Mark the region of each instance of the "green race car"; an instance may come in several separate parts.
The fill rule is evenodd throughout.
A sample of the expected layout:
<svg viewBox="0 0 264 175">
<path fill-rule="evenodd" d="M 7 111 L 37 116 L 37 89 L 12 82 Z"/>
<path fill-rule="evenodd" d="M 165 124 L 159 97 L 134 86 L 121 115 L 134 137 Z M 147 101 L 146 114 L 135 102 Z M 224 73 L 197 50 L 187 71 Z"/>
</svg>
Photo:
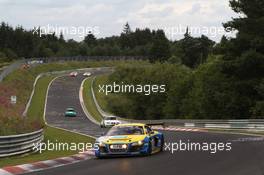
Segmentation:
<svg viewBox="0 0 264 175">
<path fill-rule="evenodd" d="M 74 108 L 67 108 L 65 112 L 65 117 L 77 117 L 77 113 Z"/>
</svg>

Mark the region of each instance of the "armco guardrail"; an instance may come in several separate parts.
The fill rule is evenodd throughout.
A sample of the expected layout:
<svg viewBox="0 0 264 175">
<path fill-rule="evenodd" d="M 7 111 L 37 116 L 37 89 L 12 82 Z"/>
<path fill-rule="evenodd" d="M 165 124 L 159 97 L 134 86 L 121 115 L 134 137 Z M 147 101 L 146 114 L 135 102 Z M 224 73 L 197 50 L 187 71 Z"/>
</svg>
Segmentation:
<svg viewBox="0 0 264 175">
<path fill-rule="evenodd" d="M 8 136 L 0 136 L 0 158 L 7 157 L 15 155 L 18 155 L 31 152 L 34 151 L 34 147 L 43 141 L 44 138 L 43 133 L 43 129 L 40 129 L 40 130 L 33 132 L 25 134 L 16 135 Z"/>
<path fill-rule="evenodd" d="M 173 125 L 172 126 L 186 127 L 191 128 L 202 128 L 229 129 L 245 129 L 250 130 L 248 129 L 255 130 L 264 131 L 264 120 L 189 120 L 173 119 L 153 120 L 136 120 L 120 118 L 120 119 L 125 121 L 128 122 L 150 123 L 158 123 L 162 122 L 167 126 Z"/>
<path fill-rule="evenodd" d="M 160 120 L 135 120 L 120 118 L 121 119 L 128 122 L 132 122 L 149 123 L 158 123 L 162 122 L 163 123 L 167 126 L 173 125 L 174 126 L 184 127 L 193 128 L 212 128 L 219 129 L 245 129 L 250 130 L 248 129 L 255 130 L 264 131 L 264 120 L 180 120 L 176 119 Z"/>
<path fill-rule="evenodd" d="M 144 56 L 74 56 L 72 57 L 55 57 L 43 58 L 39 58 L 42 60 L 46 63 L 50 62 L 67 61 L 98 61 L 115 60 L 145 60 L 148 58 Z"/>
<path fill-rule="evenodd" d="M 172 125 L 182 127 L 187 127 L 206 128 L 210 128 L 229 129 L 243 129 L 264 130 L 264 120 L 259 119 L 259 120 L 208 120 L 183 120 L 177 119 L 157 120 L 138 120 L 126 119 L 119 117 L 119 119 L 128 122 L 151 123 L 159 123 L 161 122 L 168 126 L 168 125 Z M 104 111 L 103 110 L 98 103 L 94 93 L 93 86 L 95 78 L 94 78 L 92 82 L 91 90 L 94 102 L 95 102 L 97 110 L 98 110 L 100 114 L 104 117 L 105 117 L 112 115 Z"/>
<path fill-rule="evenodd" d="M 188 126 L 193 125 L 194 127 L 213 128 L 218 128 L 235 129 L 251 129 L 260 130 L 264 130 L 264 120 L 194 120 L 190 121 L 186 120 L 185 122 L 183 119 L 182 124 L 184 121 L 184 126 Z M 172 121 L 172 125 L 174 122 L 176 121 Z M 179 121 L 178 122 L 179 124 Z"/>
<path fill-rule="evenodd" d="M 151 120 L 145 121 L 146 123 L 157 122 L 162 122 L 166 124 L 164 125 L 173 125 L 183 127 L 187 127 L 206 128 L 210 128 L 229 129 L 247 129 L 260 130 L 264 130 L 264 120 L 182 120 L 174 119 L 168 120 L 170 119 L 166 120 Z M 137 122 L 140 122 L 140 120 L 137 120 Z"/>
</svg>

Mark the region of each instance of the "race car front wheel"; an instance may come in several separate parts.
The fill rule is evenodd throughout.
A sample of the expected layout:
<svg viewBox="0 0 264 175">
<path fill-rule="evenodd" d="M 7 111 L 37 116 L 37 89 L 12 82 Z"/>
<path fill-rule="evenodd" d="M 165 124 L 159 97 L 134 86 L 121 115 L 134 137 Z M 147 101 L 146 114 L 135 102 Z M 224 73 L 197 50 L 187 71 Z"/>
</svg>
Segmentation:
<svg viewBox="0 0 264 175">
<path fill-rule="evenodd" d="M 164 137 L 162 137 L 161 140 L 160 148 L 160 152 L 162 152 L 164 148 Z"/>
<path fill-rule="evenodd" d="M 148 146 L 148 150 L 147 155 L 151 155 L 152 151 L 152 143 L 153 142 L 149 141 Z"/>
</svg>

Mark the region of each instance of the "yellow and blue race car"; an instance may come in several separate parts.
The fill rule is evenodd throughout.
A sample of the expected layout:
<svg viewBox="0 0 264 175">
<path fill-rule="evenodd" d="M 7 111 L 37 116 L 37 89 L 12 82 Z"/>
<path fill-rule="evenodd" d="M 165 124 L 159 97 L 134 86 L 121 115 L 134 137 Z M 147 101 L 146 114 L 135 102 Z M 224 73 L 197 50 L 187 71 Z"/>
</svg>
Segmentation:
<svg viewBox="0 0 264 175">
<path fill-rule="evenodd" d="M 120 124 L 113 127 L 108 131 L 106 135 L 99 137 L 96 141 L 95 156 L 99 158 L 113 156 L 119 156 L 123 155 L 127 156 L 140 155 L 150 155 L 154 153 L 163 151 L 164 141 L 164 135 L 157 131 L 153 131 L 150 126 L 152 125 L 145 124 L 134 123 L 130 124 Z"/>
</svg>

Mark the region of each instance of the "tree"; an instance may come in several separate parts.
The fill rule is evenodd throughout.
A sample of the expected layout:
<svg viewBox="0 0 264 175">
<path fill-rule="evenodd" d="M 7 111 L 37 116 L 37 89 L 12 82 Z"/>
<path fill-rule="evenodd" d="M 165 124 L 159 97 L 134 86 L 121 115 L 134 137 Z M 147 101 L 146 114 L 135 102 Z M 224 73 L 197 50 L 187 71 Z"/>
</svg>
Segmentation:
<svg viewBox="0 0 264 175">
<path fill-rule="evenodd" d="M 85 42 L 84 42 L 80 44 L 80 52 L 79 50 L 80 54 L 80 55 L 85 56 L 89 55 L 88 54 L 88 52 L 89 48 Z"/>
<path fill-rule="evenodd" d="M 129 24 L 127 22 L 124 27 L 123 32 L 121 34 L 120 39 L 120 43 L 122 48 L 125 49 L 129 48 L 129 49 L 133 48 L 132 42 L 131 41 L 131 37 L 132 31 Z"/>
<path fill-rule="evenodd" d="M 213 49 L 214 42 L 207 37 L 203 35 L 201 37 L 197 38 L 193 37 L 190 35 L 188 27 L 187 26 L 186 33 L 184 34 L 184 38 L 178 41 L 174 42 L 171 48 L 172 50 L 172 54 L 180 58 L 182 63 L 183 64 L 191 68 L 195 68 L 202 64 L 206 62 L 208 56 L 212 51 L 212 47 Z"/>
<path fill-rule="evenodd" d="M 8 49 L 3 49 L 4 52 L 7 58 L 7 61 L 9 61 L 17 59 L 18 57 L 14 51 L 10 49 L 6 48 Z"/>
<path fill-rule="evenodd" d="M 206 61 L 209 54 L 212 53 L 213 45 L 214 47 L 215 42 L 209 39 L 207 36 L 203 35 L 202 35 L 200 39 L 199 37 L 199 40 L 201 44 L 201 58 L 200 63 L 204 63 Z"/>
<path fill-rule="evenodd" d="M 84 41 L 89 47 L 91 46 L 95 46 L 96 44 L 96 39 L 94 35 L 90 32 L 89 33 L 85 38 Z"/>
<path fill-rule="evenodd" d="M 216 44 L 214 48 L 213 49 L 213 53 L 219 55 L 224 55 L 226 52 L 229 42 L 229 41 L 225 35 L 223 35 L 221 39 L 220 43 Z"/>
<path fill-rule="evenodd" d="M 252 109 L 253 117 L 256 118 L 263 118 L 264 116 L 264 79 L 262 79 L 261 83 L 259 85 L 256 89 L 259 95 L 259 98 L 255 105 Z"/>
<path fill-rule="evenodd" d="M 60 43 L 61 42 L 65 42 L 64 37 L 62 32 L 61 31 L 59 38 Z"/>
<path fill-rule="evenodd" d="M 155 32 L 154 37 L 153 45 L 150 52 L 151 57 L 151 61 L 153 62 L 158 61 L 163 62 L 167 60 L 171 56 L 170 49 L 170 43 L 168 39 L 167 39 L 163 30 L 157 30 L 157 32 Z"/>
<path fill-rule="evenodd" d="M 41 47 L 39 53 L 41 57 L 50 57 L 55 54 L 53 52 L 50 48 Z"/>
<path fill-rule="evenodd" d="M 124 27 L 123 32 L 123 34 L 128 35 L 132 33 L 132 31 L 128 22 L 127 22 Z"/>
<path fill-rule="evenodd" d="M 237 31 L 236 37 L 231 39 L 228 43 L 224 60 L 221 66 L 221 70 L 225 75 L 227 77 L 232 77 L 233 81 L 230 82 L 230 86 L 234 86 L 239 93 L 241 97 L 240 99 L 231 99 L 237 103 L 241 103 L 241 106 L 237 110 L 238 114 L 244 111 L 244 116 L 250 117 L 256 113 L 256 109 L 261 106 L 259 102 L 260 98 L 257 88 L 260 86 L 261 80 L 264 76 L 264 37 L 263 33 L 264 29 L 264 2 L 260 0 L 231 0 L 230 5 L 233 10 L 238 13 L 241 14 L 239 18 L 235 18 L 231 21 L 224 24 L 225 30 Z M 252 112 L 252 107 L 253 109 L 255 105 L 255 112 Z M 243 99 L 243 102 L 240 100 Z"/>
<path fill-rule="evenodd" d="M 264 29 L 264 2 L 260 0 L 231 0 L 230 3 L 231 8 L 237 13 L 241 14 L 239 18 L 234 18 L 233 20 L 226 23 L 224 25 L 227 31 L 236 31 L 238 32 L 236 38 L 232 39 L 232 46 L 230 46 L 229 54 L 232 56 L 240 56 L 246 51 L 250 50 L 254 50 L 263 54 L 264 54 L 264 37 L 263 33 Z M 231 58 L 229 56 L 229 59 L 236 59 L 235 57 Z"/>
</svg>

